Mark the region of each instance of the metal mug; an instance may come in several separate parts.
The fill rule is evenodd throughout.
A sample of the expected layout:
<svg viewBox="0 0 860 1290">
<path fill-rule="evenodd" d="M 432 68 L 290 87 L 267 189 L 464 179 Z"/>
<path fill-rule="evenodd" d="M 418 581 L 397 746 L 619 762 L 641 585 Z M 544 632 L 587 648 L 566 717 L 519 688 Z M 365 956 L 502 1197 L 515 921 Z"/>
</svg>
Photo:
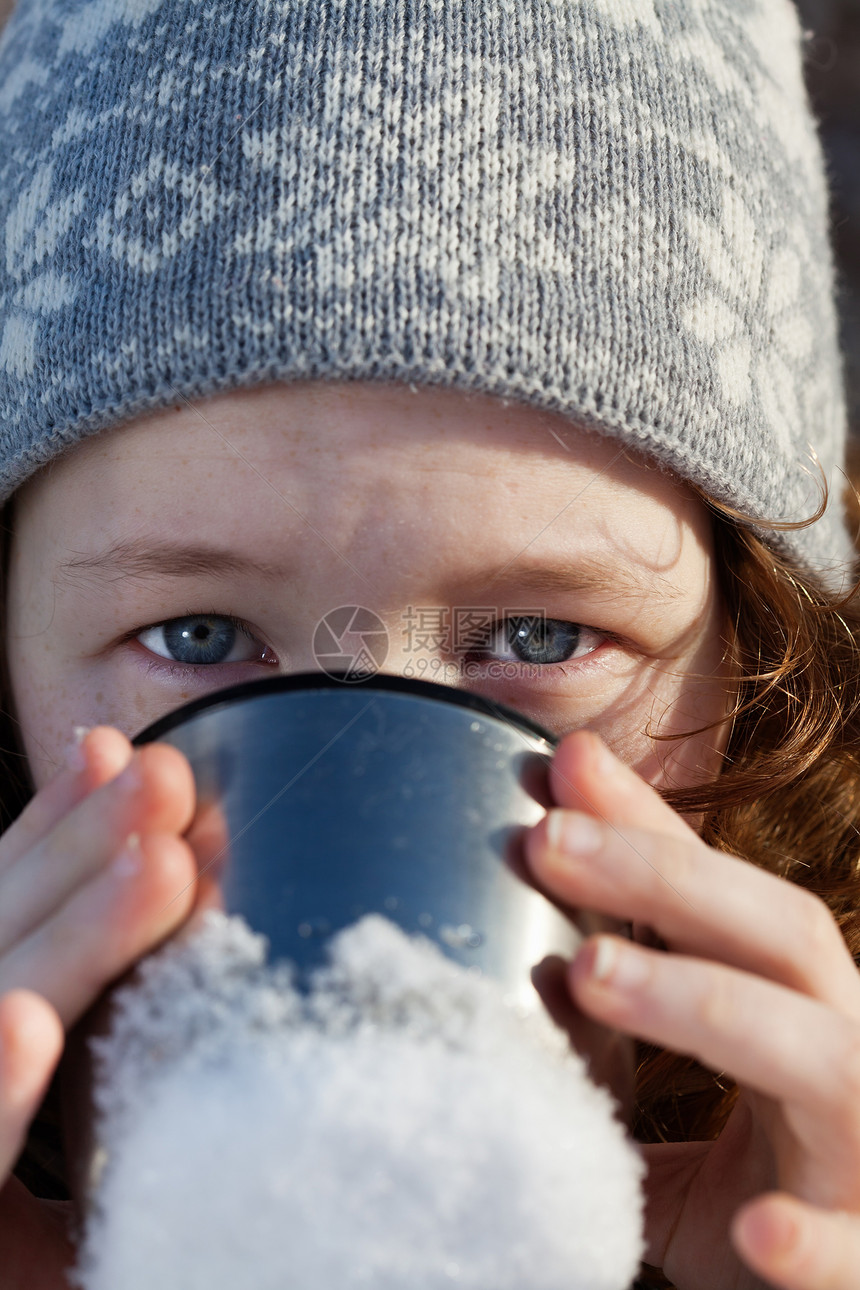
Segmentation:
<svg viewBox="0 0 860 1290">
<path fill-rule="evenodd" d="M 242 916 L 269 940 L 269 960 L 288 958 L 297 965 L 299 979 L 324 960 L 327 938 L 368 912 L 386 916 L 407 932 L 427 935 L 450 959 L 480 970 L 527 1006 L 543 1000 L 558 1022 L 576 1033 L 557 974 L 540 976 L 540 961 L 559 964 L 574 953 L 583 935 L 606 921 L 557 907 L 528 877 L 521 854 L 521 836 L 550 806 L 547 769 L 556 747 L 555 737 L 510 707 L 444 685 L 383 674 L 352 684 L 344 676 L 312 672 L 240 684 L 190 702 L 136 734 L 133 745 L 165 741 L 186 754 L 194 774 L 197 796 L 196 814 L 185 836 L 198 862 L 198 896 L 193 910 L 174 938 L 191 936 L 207 907 Z M 93 1135 L 90 1096 L 92 1069 L 85 1039 L 109 1027 L 109 989 L 70 1035 L 68 1063 L 75 1075 L 63 1082 L 64 1123 L 73 1194 L 84 1209 L 103 1156 Z M 628 1045 L 579 1016 L 579 1031 L 588 1030 L 616 1094 L 625 1100 L 629 1071 Z"/>
</svg>

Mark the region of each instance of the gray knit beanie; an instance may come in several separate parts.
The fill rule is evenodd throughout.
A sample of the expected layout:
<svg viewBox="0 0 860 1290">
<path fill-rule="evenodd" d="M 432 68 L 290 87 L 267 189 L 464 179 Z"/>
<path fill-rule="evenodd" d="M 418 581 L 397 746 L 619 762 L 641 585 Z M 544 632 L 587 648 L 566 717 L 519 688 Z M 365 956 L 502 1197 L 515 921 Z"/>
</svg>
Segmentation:
<svg viewBox="0 0 860 1290">
<path fill-rule="evenodd" d="M 845 418 L 823 160 L 802 79 L 802 36 L 791 0 L 21 0 L 0 41 L 0 223 L 6 239 L 0 278 L 0 501 L 43 464 L 86 435 L 173 401 L 266 381 L 315 378 L 403 381 L 482 391 L 550 409 L 647 453 L 719 499 L 759 519 L 802 519 L 820 499 L 820 463 L 834 499 L 825 518 L 805 530 L 765 536 L 834 586 L 841 586 L 851 554 L 840 505 Z"/>
</svg>

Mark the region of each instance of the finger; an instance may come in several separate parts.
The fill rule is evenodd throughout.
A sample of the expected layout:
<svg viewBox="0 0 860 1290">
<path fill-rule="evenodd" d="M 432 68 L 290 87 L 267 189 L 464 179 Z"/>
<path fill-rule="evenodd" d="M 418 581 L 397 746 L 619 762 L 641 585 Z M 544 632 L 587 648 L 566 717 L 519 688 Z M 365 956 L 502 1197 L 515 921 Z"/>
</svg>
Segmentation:
<svg viewBox="0 0 860 1290">
<path fill-rule="evenodd" d="M 860 1219 L 856 1214 L 818 1209 L 783 1193 L 771 1193 L 748 1204 L 736 1215 L 731 1228 L 732 1241 L 739 1254 L 755 1273 L 780 1290 L 856 1290 L 860 1265 Z"/>
<path fill-rule="evenodd" d="M 824 1204 L 847 1195 L 860 1206 L 860 1178 L 856 1166 L 860 1145 L 860 1025 L 813 999 L 737 970 L 671 953 L 647 950 L 618 938 L 601 936 L 587 940 L 569 969 L 571 989 L 578 1006 L 605 1023 L 699 1061 L 714 1071 L 725 1071 L 738 1083 L 778 1101 L 795 1142 L 802 1143 L 803 1155 L 779 1160 L 786 1168 L 801 1171 L 808 1198 Z"/>
<path fill-rule="evenodd" d="M 531 970 L 532 982 L 547 1012 L 555 1025 L 566 1032 L 574 1049 L 586 1060 L 589 1076 L 593 1082 L 608 1087 L 620 1108 L 621 1117 L 626 1124 L 631 1121 L 633 1109 L 631 1099 L 635 1073 L 633 1048 L 628 1038 L 596 1021 L 576 1006 L 567 987 L 565 960 L 554 955 L 545 958 Z"/>
<path fill-rule="evenodd" d="M 22 1148 L 28 1127 L 44 1096 L 63 1047 L 63 1031 L 60 1019 L 48 1001 L 28 990 L 14 990 L 0 996 L 0 1181 L 10 1172 Z"/>
<path fill-rule="evenodd" d="M 66 814 L 93 790 L 119 774 L 131 759 L 134 750 L 130 742 L 122 732 L 112 727 L 94 727 L 74 747 L 77 756 L 74 763 L 62 767 L 52 780 L 36 793 L 18 817 L 3 834 L 0 844 L 0 875 L 49 834 Z"/>
<path fill-rule="evenodd" d="M 576 811 L 553 810 L 524 835 L 523 848 L 526 860 L 540 884 L 565 905 L 594 910 L 622 920 L 636 920 L 653 927 L 673 950 L 721 962 L 808 994 L 860 1019 L 860 977 L 841 934 L 825 903 L 802 888 L 739 859 L 708 847 L 692 833 L 688 839 L 652 833 L 632 826 L 617 830 Z"/>
<path fill-rule="evenodd" d="M 682 839 L 693 839 L 697 836 L 690 827 L 660 796 L 657 791 L 610 751 L 596 733 L 580 729 L 567 735 L 559 743 L 549 768 L 549 780 L 552 796 L 559 806 L 583 811 L 615 827 L 633 826 Z"/>
<path fill-rule="evenodd" d="M 167 833 L 142 836 L 132 852 L 123 852 L 90 882 L 77 889 L 65 905 L 16 946 L 0 963 L 0 990 L 23 986 L 38 992 L 52 1003 L 68 1031 L 108 984 L 178 927 L 191 911 L 196 893 L 196 861 L 188 843 Z"/>
<path fill-rule="evenodd" d="M 634 826 L 692 841 L 696 835 L 678 813 L 669 808 L 657 792 L 608 748 L 596 733 L 580 729 L 565 736 L 560 743 L 550 766 L 549 779 L 552 796 L 559 806 L 580 810 L 614 828 Z M 652 944 L 656 939 L 653 930 L 638 916 L 630 920 L 633 939 Z"/>
<path fill-rule="evenodd" d="M 0 955 L 6 953 L 67 901 L 73 892 L 118 854 L 128 834 L 150 832 L 184 832 L 193 817 L 195 793 L 193 775 L 185 756 L 167 744 L 151 744 L 137 750 L 121 775 L 90 794 L 71 811 L 33 851 L 25 855 L 0 877 Z"/>
</svg>

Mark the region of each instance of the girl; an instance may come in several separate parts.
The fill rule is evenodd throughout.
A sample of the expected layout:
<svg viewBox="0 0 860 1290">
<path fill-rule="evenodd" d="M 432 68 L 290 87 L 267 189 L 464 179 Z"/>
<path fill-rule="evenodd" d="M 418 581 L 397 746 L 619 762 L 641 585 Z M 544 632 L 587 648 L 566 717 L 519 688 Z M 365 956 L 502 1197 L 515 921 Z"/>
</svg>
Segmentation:
<svg viewBox="0 0 860 1290">
<path fill-rule="evenodd" d="M 61 1163 L 47 1151 L 63 1036 L 109 983 L 178 928 L 194 905 L 195 862 L 183 835 L 195 811 L 191 767 L 167 744 L 131 750 L 134 733 L 190 698 L 252 676 L 312 669 L 315 624 L 339 605 L 366 605 L 383 618 L 391 639 L 386 671 L 431 675 L 510 704 L 563 737 L 550 771 L 555 807 L 527 836 L 533 873 L 562 900 L 633 924 L 634 938 L 592 937 L 571 964 L 566 985 L 581 1010 L 641 1041 L 636 1132 L 648 1157 L 648 1283 L 698 1290 L 771 1284 L 791 1290 L 850 1287 L 860 1254 L 858 818 L 858 639 L 850 546 L 838 498 L 844 423 L 821 157 L 803 91 L 798 24 L 788 0 L 499 0 L 495 3 L 308 0 L 21 0 L 0 42 L 0 174 L 6 249 L 0 298 L 0 499 L 5 499 L 4 613 L 5 831 L 0 839 L 0 1242 L 4 1286 L 57 1290 L 72 1257 Z M 459 640 L 453 626 L 481 612 L 483 631 Z"/>
</svg>

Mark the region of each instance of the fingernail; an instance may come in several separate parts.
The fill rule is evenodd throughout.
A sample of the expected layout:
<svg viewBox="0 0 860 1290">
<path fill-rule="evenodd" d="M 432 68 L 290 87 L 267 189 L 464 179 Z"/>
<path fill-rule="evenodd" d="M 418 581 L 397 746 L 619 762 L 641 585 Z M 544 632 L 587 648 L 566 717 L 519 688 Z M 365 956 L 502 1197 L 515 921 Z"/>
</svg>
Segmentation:
<svg viewBox="0 0 860 1290">
<path fill-rule="evenodd" d="M 595 752 L 595 757 L 597 768 L 602 772 L 606 774 L 610 774 L 614 772 L 618 764 L 618 760 L 607 746 L 599 738 Z"/>
<path fill-rule="evenodd" d="M 548 813 L 547 834 L 550 843 L 555 849 L 564 853 L 584 855 L 596 852 L 603 843 L 603 830 L 592 818 L 586 815 L 565 810 L 553 810 Z"/>
<path fill-rule="evenodd" d="M 139 872 L 142 866 L 142 857 L 139 833 L 135 832 L 128 835 L 123 849 L 112 863 L 112 871 L 118 877 L 124 879 L 132 876 Z"/>
<path fill-rule="evenodd" d="M 134 793 L 141 785 L 139 762 L 138 754 L 134 754 L 126 767 L 116 778 L 117 790 L 123 793 Z"/>
<path fill-rule="evenodd" d="M 621 990 L 634 988 L 643 984 L 648 975 L 648 962 L 646 957 L 615 939 L 607 937 L 598 937 L 587 947 L 583 955 L 585 972 L 592 980 L 604 985 Z"/>
<path fill-rule="evenodd" d="M 772 1252 L 784 1256 L 795 1251 L 800 1242 L 801 1234 L 800 1224 L 794 1216 L 781 1211 L 777 1211 L 770 1214 L 768 1220 L 768 1242 Z"/>
<path fill-rule="evenodd" d="M 68 768 L 76 772 L 82 770 L 86 764 L 86 758 L 81 746 L 84 739 L 92 728 L 82 725 L 73 727 L 73 739 L 67 746 L 65 753 L 65 761 Z"/>
<path fill-rule="evenodd" d="M 765 1258 L 782 1260 L 788 1257 L 795 1256 L 803 1234 L 800 1224 L 795 1216 L 786 1212 L 781 1206 L 755 1204 L 751 1211 L 741 1213 L 738 1223 L 743 1243 Z"/>
</svg>

